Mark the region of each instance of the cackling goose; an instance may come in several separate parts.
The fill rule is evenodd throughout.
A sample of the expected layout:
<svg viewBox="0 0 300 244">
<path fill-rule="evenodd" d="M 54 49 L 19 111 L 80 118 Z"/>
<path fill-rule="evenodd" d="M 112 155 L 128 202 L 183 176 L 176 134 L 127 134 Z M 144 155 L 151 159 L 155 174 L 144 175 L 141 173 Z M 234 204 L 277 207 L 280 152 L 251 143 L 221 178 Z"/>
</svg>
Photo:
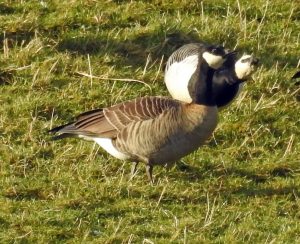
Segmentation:
<svg viewBox="0 0 300 244">
<path fill-rule="evenodd" d="M 183 46 L 172 53 L 167 62 L 165 70 L 165 81 L 168 90 L 173 98 L 183 101 L 188 102 L 194 102 L 193 97 L 191 97 L 191 93 L 195 91 L 198 81 L 201 80 L 211 79 L 213 74 L 214 70 L 220 68 L 226 60 L 236 52 L 226 52 L 222 46 L 217 46 L 200 43 L 191 43 Z M 206 73 L 201 71 L 202 63 L 205 62 L 208 64 L 209 68 Z"/>
</svg>

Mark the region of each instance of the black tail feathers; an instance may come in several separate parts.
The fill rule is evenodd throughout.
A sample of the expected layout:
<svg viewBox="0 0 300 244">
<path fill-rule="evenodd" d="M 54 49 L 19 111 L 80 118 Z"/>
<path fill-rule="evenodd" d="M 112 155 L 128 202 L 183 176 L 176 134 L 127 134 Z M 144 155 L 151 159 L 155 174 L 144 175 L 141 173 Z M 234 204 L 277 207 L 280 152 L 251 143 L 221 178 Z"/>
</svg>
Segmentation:
<svg viewBox="0 0 300 244">
<path fill-rule="evenodd" d="M 53 134 L 59 133 L 57 134 L 59 135 L 54 135 L 52 138 L 52 140 L 56 140 L 61 139 L 68 137 L 72 137 L 77 136 L 71 133 L 69 133 L 65 130 L 63 130 L 67 128 L 65 127 L 69 127 L 71 126 L 72 128 L 73 122 L 66 124 L 53 128 L 50 130 L 48 130 L 48 133 Z"/>
</svg>

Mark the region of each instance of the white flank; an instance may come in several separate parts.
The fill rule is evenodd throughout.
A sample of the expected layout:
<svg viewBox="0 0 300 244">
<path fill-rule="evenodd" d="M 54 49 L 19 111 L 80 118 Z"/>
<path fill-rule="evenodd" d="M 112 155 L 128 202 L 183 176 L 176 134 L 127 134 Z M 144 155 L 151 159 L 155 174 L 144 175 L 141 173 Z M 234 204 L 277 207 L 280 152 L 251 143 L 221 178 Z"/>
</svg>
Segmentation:
<svg viewBox="0 0 300 244">
<path fill-rule="evenodd" d="M 129 156 L 117 150 L 112 143 L 112 140 L 109 138 L 93 138 L 93 140 L 97 143 L 106 151 L 113 156 L 119 159 L 124 160 L 130 159 L 129 158 Z"/>
<path fill-rule="evenodd" d="M 235 72 L 239 80 L 240 79 L 245 79 L 249 77 L 255 70 L 254 71 L 254 67 L 251 66 L 251 60 L 250 62 L 251 56 L 252 55 L 243 55 L 235 64 Z M 240 62 L 245 59 L 249 59 L 249 62 Z"/>
<path fill-rule="evenodd" d="M 176 62 L 171 65 L 167 71 L 165 75 L 165 81 L 167 88 L 169 92 L 173 98 L 181 101 L 189 103 L 193 101 L 188 90 L 188 85 L 190 80 L 192 76 L 196 70 L 198 63 L 198 55 L 191 55 L 180 62 Z"/>
<path fill-rule="evenodd" d="M 204 52 L 202 55 L 202 56 L 211 68 L 216 69 L 220 68 L 223 64 L 225 60 L 222 56 L 218 55 L 214 55 L 214 54 L 208 52 Z"/>
</svg>

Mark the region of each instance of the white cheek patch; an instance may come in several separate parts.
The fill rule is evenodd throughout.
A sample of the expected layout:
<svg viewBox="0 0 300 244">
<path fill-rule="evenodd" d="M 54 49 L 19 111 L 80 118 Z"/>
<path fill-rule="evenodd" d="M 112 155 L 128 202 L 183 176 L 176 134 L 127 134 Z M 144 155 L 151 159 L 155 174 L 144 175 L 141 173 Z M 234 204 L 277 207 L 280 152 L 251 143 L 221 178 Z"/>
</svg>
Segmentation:
<svg viewBox="0 0 300 244">
<path fill-rule="evenodd" d="M 188 57 L 179 62 L 176 62 L 172 64 L 166 72 L 165 75 L 165 81 L 167 88 L 169 92 L 173 98 L 181 101 L 189 103 L 193 101 L 188 90 L 189 81 L 196 70 L 198 65 L 198 55 L 192 55 Z"/>
<path fill-rule="evenodd" d="M 256 69 L 255 67 L 251 65 L 252 56 L 250 55 L 244 54 L 235 64 L 235 72 L 239 80 L 240 79 L 247 79 Z M 241 61 L 244 60 L 244 62 Z M 247 59 L 249 60 L 246 60 Z"/>
<path fill-rule="evenodd" d="M 235 65 L 235 72 L 239 80 L 240 79 L 244 79 L 248 77 L 251 73 L 253 71 L 251 67 L 250 63 L 246 62 L 247 63 L 243 63 L 238 61 Z"/>
<path fill-rule="evenodd" d="M 208 52 L 204 52 L 202 56 L 211 68 L 216 69 L 220 68 L 223 64 L 225 60 L 224 58 L 223 60 L 223 57 L 219 55 L 215 55 Z"/>
<path fill-rule="evenodd" d="M 117 150 L 112 143 L 112 139 L 108 138 L 93 138 L 93 140 L 97 143 L 106 151 L 113 156 L 117 158 L 122 160 L 126 160 L 130 158 L 129 156 Z"/>
</svg>

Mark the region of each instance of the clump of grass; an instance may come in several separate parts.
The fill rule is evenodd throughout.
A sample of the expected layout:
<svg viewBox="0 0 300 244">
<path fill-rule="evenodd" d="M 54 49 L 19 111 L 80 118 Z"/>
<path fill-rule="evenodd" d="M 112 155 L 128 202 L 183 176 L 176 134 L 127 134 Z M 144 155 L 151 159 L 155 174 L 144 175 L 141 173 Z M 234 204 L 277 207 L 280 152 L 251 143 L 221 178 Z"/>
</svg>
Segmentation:
<svg viewBox="0 0 300 244">
<path fill-rule="evenodd" d="M 300 158 L 299 103 L 299 88 L 296 82 L 289 81 L 299 65 L 299 8 L 296 2 L 242 0 L 205 2 L 193 1 L 101 1 L 88 1 L 83 4 L 79 1 L 21 1 L 17 2 L 5 1 L 0 4 L 1 51 L 0 56 L 0 178 L 1 182 L 0 207 L 0 239 L 4 242 L 104 242 L 111 243 L 136 242 L 153 243 L 246 242 L 291 243 L 299 241 L 299 162 Z M 198 40 L 223 44 L 230 48 L 236 48 L 242 52 L 253 52 L 261 59 L 262 65 L 239 98 L 228 108 L 220 113 L 220 122 L 212 140 L 199 150 L 183 159 L 188 166 L 179 164 L 167 172 L 164 168 L 155 168 L 156 185 L 152 187 L 148 184 L 142 165 L 133 181 L 129 181 L 129 164 L 116 160 L 91 143 L 77 140 L 51 141 L 46 131 L 51 127 L 67 121 L 75 115 L 86 110 L 110 105 L 139 96 L 148 95 L 168 95 L 162 80 L 165 59 L 181 44 Z M 144 82 L 110 80 L 105 78 L 140 80 Z"/>
</svg>

